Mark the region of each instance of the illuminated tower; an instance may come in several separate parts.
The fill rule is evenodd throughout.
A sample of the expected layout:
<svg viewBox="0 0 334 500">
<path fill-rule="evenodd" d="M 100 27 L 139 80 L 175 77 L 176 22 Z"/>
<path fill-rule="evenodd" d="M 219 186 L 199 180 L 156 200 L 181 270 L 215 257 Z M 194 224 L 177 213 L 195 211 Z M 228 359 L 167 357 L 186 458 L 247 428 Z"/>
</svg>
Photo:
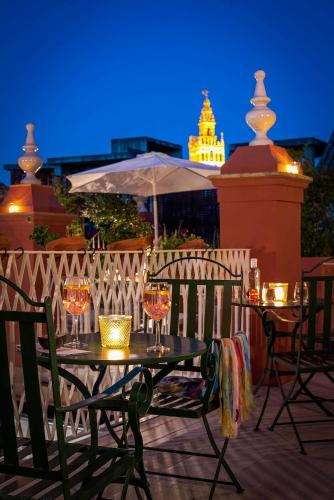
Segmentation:
<svg viewBox="0 0 334 500">
<path fill-rule="evenodd" d="M 205 164 L 219 166 L 223 165 L 225 161 L 225 149 L 223 133 L 221 133 L 221 139 L 217 140 L 215 133 L 216 122 L 214 116 L 208 96 L 208 90 L 203 90 L 202 93 L 205 97 L 202 108 L 199 123 L 199 136 L 190 136 L 188 145 L 189 153 L 189 159 L 196 162 L 200 162 Z"/>
</svg>

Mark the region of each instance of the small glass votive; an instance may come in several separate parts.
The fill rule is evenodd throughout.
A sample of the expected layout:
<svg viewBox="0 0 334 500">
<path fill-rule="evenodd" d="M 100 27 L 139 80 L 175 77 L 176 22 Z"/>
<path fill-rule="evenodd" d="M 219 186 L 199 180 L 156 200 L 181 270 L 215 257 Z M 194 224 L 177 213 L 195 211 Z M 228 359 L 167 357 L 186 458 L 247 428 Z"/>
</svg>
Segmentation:
<svg viewBox="0 0 334 500">
<path fill-rule="evenodd" d="M 99 315 L 99 322 L 101 338 L 101 343 L 103 347 L 118 348 L 125 348 L 129 346 L 130 340 L 130 336 L 132 319 L 132 315 Z"/>
<path fill-rule="evenodd" d="M 280 283 L 264 282 L 262 288 L 262 302 L 272 304 L 278 303 L 279 304 L 287 302 L 288 292 L 288 283 Z"/>
<path fill-rule="evenodd" d="M 268 282 L 263 282 L 262 287 L 262 292 L 261 294 L 262 302 L 267 303 L 273 303 L 275 298 L 274 288 L 271 286 L 272 284 Z"/>
</svg>

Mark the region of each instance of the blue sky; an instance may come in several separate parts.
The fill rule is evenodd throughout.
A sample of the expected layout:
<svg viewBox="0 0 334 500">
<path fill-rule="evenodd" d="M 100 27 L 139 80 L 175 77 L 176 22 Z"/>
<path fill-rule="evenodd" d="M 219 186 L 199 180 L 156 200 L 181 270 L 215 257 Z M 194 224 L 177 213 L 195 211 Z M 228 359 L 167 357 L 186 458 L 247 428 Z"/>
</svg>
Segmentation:
<svg viewBox="0 0 334 500">
<path fill-rule="evenodd" d="M 272 100 L 270 104 L 277 114 L 277 123 L 269 135 L 274 139 L 313 136 L 327 141 L 334 126 L 334 94 L 333 35 L 334 2 L 327 0 L 270 2 L 266 1 L 184 0 L 153 1 L 137 0 L 50 0 L 44 1 L 0 0 L 0 180 L 9 181 L 1 168 L 2 163 L 15 162 L 20 153 L 25 137 L 25 123 L 36 123 L 36 138 L 42 157 L 92 154 L 110 152 L 110 138 L 146 135 L 182 144 L 184 158 L 187 154 L 188 135 L 197 135 L 197 125 L 203 98 L 200 90 L 208 88 L 217 123 L 217 133 L 224 132 L 226 142 L 250 141 L 253 134 L 245 123 L 245 114 L 249 109 L 255 83 L 253 73 L 258 69 L 265 69 L 267 91 Z"/>
</svg>

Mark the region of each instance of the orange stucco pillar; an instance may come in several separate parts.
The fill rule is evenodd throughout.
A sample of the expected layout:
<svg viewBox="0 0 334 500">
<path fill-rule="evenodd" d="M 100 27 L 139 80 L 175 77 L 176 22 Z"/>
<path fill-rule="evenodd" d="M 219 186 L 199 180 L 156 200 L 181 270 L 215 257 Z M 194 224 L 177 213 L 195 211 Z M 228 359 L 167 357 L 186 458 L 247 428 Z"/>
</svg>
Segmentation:
<svg viewBox="0 0 334 500">
<path fill-rule="evenodd" d="M 295 166 L 292 159 L 284 148 L 271 145 L 239 147 L 221 169 L 221 175 L 210 178 L 217 190 L 220 207 L 220 242 L 222 248 L 250 248 L 253 257 L 257 257 L 261 273 L 261 281 L 288 282 L 290 297 L 293 291 L 293 284 L 299 279 L 301 266 L 301 207 L 304 191 L 312 180 L 302 174 L 301 170 L 296 174 L 288 173 L 289 167 Z M 255 380 L 262 369 L 266 343 L 259 322 L 252 320 L 251 344 L 253 348 L 253 371 Z"/>
<path fill-rule="evenodd" d="M 58 202 L 54 195 L 52 187 L 35 184 L 21 184 L 17 185 L 11 185 L 6 197 L 0 207 L 0 233 L 4 234 L 9 240 L 12 249 L 20 247 L 26 250 L 34 250 L 38 249 L 34 242 L 28 238 L 32 234 L 34 227 L 38 224 L 44 224 L 49 226 L 50 233 L 58 233 L 63 237 L 66 231 L 66 227 L 73 219 L 73 215 L 67 214 L 64 209 Z"/>
</svg>

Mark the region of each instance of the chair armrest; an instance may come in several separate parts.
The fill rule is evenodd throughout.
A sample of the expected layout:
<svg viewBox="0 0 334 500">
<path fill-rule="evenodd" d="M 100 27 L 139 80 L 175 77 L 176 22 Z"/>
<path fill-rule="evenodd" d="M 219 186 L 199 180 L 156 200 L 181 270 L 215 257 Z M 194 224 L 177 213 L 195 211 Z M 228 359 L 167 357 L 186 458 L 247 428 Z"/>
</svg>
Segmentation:
<svg viewBox="0 0 334 500">
<path fill-rule="evenodd" d="M 219 376 L 218 372 L 219 360 L 219 353 L 220 339 L 212 339 L 208 346 L 206 353 L 201 357 L 201 373 L 203 378 L 207 381 L 207 385 L 205 393 L 203 397 L 203 403 L 205 411 L 212 400 L 218 383 L 217 379 Z"/>
<path fill-rule="evenodd" d="M 91 396 L 74 404 L 63 407 L 57 409 L 57 412 L 62 413 L 73 411 L 86 407 L 91 407 L 99 401 L 105 399 L 118 392 L 139 374 L 144 370 L 139 367 L 136 367 L 114 384 L 95 396 Z"/>
<path fill-rule="evenodd" d="M 100 409 L 130 412 L 130 407 L 134 408 L 137 415 L 137 418 L 145 415 L 150 406 L 153 395 L 153 379 L 150 371 L 146 368 L 138 368 L 141 377 L 139 381 L 135 382 L 131 388 L 126 394 L 127 398 L 126 399 L 122 393 L 122 397 L 102 398 L 89 404 L 89 408 L 98 410 Z"/>
<path fill-rule="evenodd" d="M 208 381 L 214 381 L 216 374 L 216 367 L 219 360 L 219 349 L 220 339 L 211 339 L 211 341 L 207 343 L 208 347 L 206 352 L 201 356 L 201 364 L 200 369 L 202 378 Z"/>
</svg>

